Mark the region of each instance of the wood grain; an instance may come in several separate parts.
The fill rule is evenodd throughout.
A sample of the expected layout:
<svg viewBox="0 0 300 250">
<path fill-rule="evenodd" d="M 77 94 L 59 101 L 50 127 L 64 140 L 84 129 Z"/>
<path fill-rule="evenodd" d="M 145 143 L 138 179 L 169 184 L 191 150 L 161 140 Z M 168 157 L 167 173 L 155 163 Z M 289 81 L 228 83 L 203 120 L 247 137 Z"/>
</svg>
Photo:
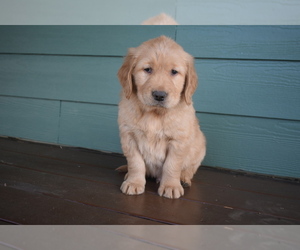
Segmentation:
<svg viewBox="0 0 300 250">
<path fill-rule="evenodd" d="M 24 186 L 21 188 L 6 188 L 0 187 L 1 193 L 1 197 L 5 200 L 5 204 L 3 203 L 0 204 L 1 214 L 6 214 L 6 220 L 25 225 L 63 225 L 67 224 L 82 225 L 88 225 L 86 224 L 94 225 L 119 224 L 136 225 L 140 224 L 145 225 L 163 225 L 161 223 L 127 215 L 91 206 L 70 201 L 71 200 L 63 200 L 51 195 L 47 195 L 37 192 L 34 193 L 22 190 Z M 31 209 L 19 209 L 23 207 L 31 207 Z M 93 214 L 93 216 L 88 216 L 89 214 Z M 34 209 L 32 206 L 34 203 Z"/>
<path fill-rule="evenodd" d="M 119 134 L 117 120 L 117 107 L 115 106 L 79 103 L 67 102 L 63 102 L 61 112 L 61 121 L 59 135 L 59 143 L 64 144 L 96 149 L 114 152 L 121 152 Z"/>
<path fill-rule="evenodd" d="M 300 63 L 296 62 L 260 61 L 226 60 L 201 60 L 196 60 L 196 67 L 199 77 L 199 85 L 197 90 L 193 97 L 196 110 L 201 112 L 227 114 L 281 119 L 300 120 L 300 113 L 298 109 L 300 106 Z"/>
<path fill-rule="evenodd" d="M 0 53 L 53 54 L 71 55 L 110 56 L 125 56 L 129 47 L 136 47 L 146 40 L 159 36 L 163 34 L 175 39 L 175 26 L 130 26 L 114 25 L 110 26 L 76 25 L 57 26 L 53 25 L 45 26 L 15 26 L 0 26 L 0 32 L 6 36 L 0 36 Z"/>
<path fill-rule="evenodd" d="M 288 191 L 293 190 L 297 193 L 298 186 L 291 187 L 294 182 L 286 183 L 273 181 L 269 178 L 259 180 L 265 185 L 274 186 L 268 192 L 251 190 L 252 180 L 256 181 L 258 177 L 230 176 L 216 170 L 213 175 L 207 175 L 207 169 L 200 168 L 191 188 L 185 189 L 185 196 L 176 200 L 161 198 L 157 193 L 158 184 L 152 179 L 147 180 L 145 193 L 138 196 L 127 196 L 121 193 L 119 188 L 124 176 L 114 171 L 115 160 L 119 163 L 119 156 L 80 149 L 72 149 L 65 147 L 42 145 L 5 139 L 0 139 L 0 188 L 5 202 L 1 203 L 1 217 L 3 221 L 26 224 L 152 224 L 204 224 L 208 225 L 215 224 L 229 225 L 262 224 L 300 224 L 299 209 L 299 199 L 290 195 Z M 226 185 L 228 178 L 237 179 L 233 183 L 244 180 L 243 189 Z M 68 158 L 76 152 L 76 158 Z M 214 178 L 220 180 L 214 183 Z"/>
<path fill-rule="evenodd" d="M 11 25 L 15 24 L 20 25 L 47 25 L 49 24 L 56 25 L 135 25 L 139 24 L 144 20 L 160 13 L 165 12 L 171 15 L 175 16 L 176 10 L 176 4 L 177 0 L 151 0 L 151 2 L 145 3 L 144 1 L 136 0 L 129 0 L 125 1 L 121 0 L 100 1 L 88 0 L 84 3 L 80 2 L 75 3 L 70 0 L 65 0 L 59 3 L 57 0 L 49 2 L 37 2 L 34 0 L 28 0 L 26 6 L 22 6 L 16 5 L 9 1 L 0 9 L 0 25 L 6 24 Z"/>
<path fill-rule="evenodd" d="M 206 181 L 204 178 L 208 170 L 200 168 L 193 182 L 193 188 L 185 190 L 185 194 L 184 198 L 212 205 L 230 207 L 237 209 L 263 213 L 276 216 L 282 216 L 288 218 L 293 218 L 300 221 L 300 217 L 298 210 L 300 199 L 292 194 L 288 193 L 288 189 L 295 193 L 299 188 L 295 185 L 289 187 L 288 183 L 282 184 L 282 188 L 281 192 L 285 192 L 284 195 L 278 195 L 279 192 L 274 185 L 274 190 L 268 193 L 260 189 L 256 192 L 251 191 L 251 184 L 247 185 L 247 189 L 243 189 L 233 188 L 216 182 L 212 184 L 214 175 L 222 180 L 226 177 L 226 174 L 220 175 L 216 170 Z M 5 153 L 5 162 L 13 163 L 14 166 L 35 171 L 40 171 L 44 173 L 73 178 L 82 181 L 99 183 L 99 185 L 112 185 L 111 189 L 115 189 L 115 186 L 120 186 L 123 180 L 124 174 L 118 174 L 112 166 L 115 160 L 113 155 L 111 160 L 101 164 L 103 158 L 108 158 L 109 155 L 102 154 L 97 156 L 98 160 L 91 164 L 83 162 L 83 156 L 90 156 L 89 152 L 81 154 L 81 151 L 77 151 L 80 161 L 69 161 L 67 158 L 63 159 L 50 157 L 40 156 L 32 152 L 28 153 L 15 152 L 4 148 L 0 150 L 0 155 Z M 152 179 L 147 180 L 147 192 L 156 193 L 158 187 Z M 249 182 L 258 180 L 254 177 L 236 176 L 230 179 L 248 179 Z M 68 154 L 69 149 L 63 149 L 55 151 L 59 153 Z M 273 184 L 271 180 L 263 180 L 264 184 Z M 272 203 L 277 204 L 274 206 L 265 206 L 264 203 Z M 29 185 L 23 185 L 23 189 L 30 189 Z M 247 203 L 243 202 L 247 196 Z M 30 144 L 29 148 L 34 149 Z M 46 163 L 50 160 L 51 164 Z M 210 180 L 211 184 L 206 183 Z"/>
<path fill-rule="evenodd" d="M 299 44 L 300 38 L 300 26 L 262 26 L 178 26 L 176 38 L 176 41 L 180 44 L 190 53 L 195 57 L 206 58 L 248 59 L 273 60 L 300 60 L 300 48 Z"/>
<path fill-rule="evenodd" d="M 18 137 L 41 141 L 53 142 L 57 142 L 58 129 L 59 123 L 59 115 L 60 105 L 59 101 L 39 100 L 34 99 L 18 98 L 0 96 L 0 134 L 5 136 Z"/>
<path fill-rule="evenodd" d="M 119 102 L 120 85 L 117 78 L 117 72 L 122 63 L 122 58 L 106 57 L 48 56 L 34 55 L 0 55 L 0 80 L 3 84 L 0 84 L 0 93 L 3 95 L 27 97 L 58 100 L 116 104 Z"/>
<path fill-rule="evenodd" d="M 214 113 L 283 119 L 300 120 L 300 114 L 297 109 L 300 105 L 300 64 L 296 62 L 225 60 L 217 60 L 197 59 L 195 63 L 199 78 L 199 86 L 194 96 L 195 109 L 200 112 Z M 120 86 L 116 74 L 122 63 L 122 58 L 118 57 L 43 56 L 13 55 L 0 55 L 0 81 L 4 83 L 0 85 L 0 93 L 3 95 L 73 101 L 93 103 L 112 104 L 116 105 L 119 101 Z"/>
<path fill-rule="evenodd" d="M 298 169 L 299 156 L 298 152 L 300 137 L 299 130 L 300 132 L 299 124 L 292 121 L 245 117 L 200 113 L 196 115 L 200 118 L 201 127 L 207 137 L 208 145 L 208 151 L 203 165 L 237 169 L 268 174 L 272 175 L 300 177 Z M 76 103 L 70 102 L 63 102 L 60 121 L 59 139 L 58 143 L 114 152 L 121 152 L 117 119 L 118 106 Z M 288 158 L 289 164 L 285 165 Z"/>
<path fill-rule="evenodd" d="M 194 104 L 201 121 L 201 126 L 208 139 L 208 152 L 204 164 L 208 165 L 290 177 L 299 177 L 298 165 L 299 156 L 300 84 L 299 27 L 294 26 L 137 26 L 1 26 L 0 49 L 0 120 L 0 135 L 18 137 L 116 152 L 121 152 L 117 122 L 117 105 L 119 101 L 120 86 L 116 74 L 129 47 L 133 47 L 150 38 L 164 34 L 170 36 L 183 45 L 185 49 L 196 57 L 196 68 L 199 75 L 199 86 L 194 96 Z"/>
<path fill-rule="evenodd" d="M 217 115 L 206 113 L 198 113 L 202 129 L 207 137 L 208 145 L 208 151 L 203 165 L 244 170 L 248 171 L 280 176 L 299 177 L 298 164 L 300 160 L 298 152 L 300 137 L 300 130 L 299 123 L 293 121 L 235 116 Z M 121 153 L 119 134 L 117 122 L 118 106 L 69 102 L 62 102 L 61 109 L 58 102 L 29 99 L 1 97 L 1 115 L 2 119 L 1 126 L 2 135 L 27 138 L 44 141 Z"/>
<path fill-rule="evenodd" d="M 147 40 L 161 35 L 165 35 L 173 38 L 195 57 L 247 59 L 251 59 L 294 60 L 300 60 L 299 40 L 300 36 L 300 28 L 297 26 L 119 26 L 53 26 L 49 26 L 0 26 L 0 32 L 6 35 L 0 37 L 0 53 L 7 53 L 51 54 L 90 55 L 95 55 L 124 56 L 129 47 L 135 47 Z"/>
<path fill-rule="evenodd" d="M 207 154 L 204 161 L 204 165 L 246 170 L 252 172 L 257 172 L 272 175 L 287 176 L 299 178 L 300 176 L 298 165 L 300 159 L 298 154 L 300 146 L 300 126 L 299 122 L 258 118 L 220 115 L 204 114 L 198 114 L 202 129 L 207 137 Z M 285 164 L 288 160 L 289 164 Z"/>
<path fill-rule="evenodd" d="M 275 2 L 271 0 L 257 1 L 242 1 L 237 0 L 223 1 L 208 1 L 186 0 L 178 0 L 176 5 L 177 7 L 177 20 L 180 24 L 187 25 L 262 25 L 299 25 L 298 12 L 299 14 L 299 2 L 292 0 L 279 0 Z"/>
</svg>

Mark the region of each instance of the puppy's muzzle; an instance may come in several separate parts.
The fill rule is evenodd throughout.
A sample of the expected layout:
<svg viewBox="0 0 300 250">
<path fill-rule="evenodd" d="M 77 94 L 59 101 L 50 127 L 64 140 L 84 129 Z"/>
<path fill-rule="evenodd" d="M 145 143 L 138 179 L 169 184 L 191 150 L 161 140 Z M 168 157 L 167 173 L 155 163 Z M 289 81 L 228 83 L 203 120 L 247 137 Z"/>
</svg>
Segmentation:
<svg viewBox="0 0 300 250">
<path fill-rule="evenodd" d="M 154 91 L 153 90 L 152 95 L 155 101 L 161 102 L 165 101 L 165 98 L 166 100 L 168 94 L 164 91 Z"/>
</svg>

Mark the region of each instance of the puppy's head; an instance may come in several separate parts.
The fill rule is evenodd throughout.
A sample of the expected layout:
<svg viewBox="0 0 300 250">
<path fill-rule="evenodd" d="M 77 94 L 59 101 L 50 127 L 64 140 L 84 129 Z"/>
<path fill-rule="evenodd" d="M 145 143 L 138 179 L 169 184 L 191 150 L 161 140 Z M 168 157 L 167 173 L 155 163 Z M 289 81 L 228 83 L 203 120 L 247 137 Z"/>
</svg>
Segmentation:
<svg viewBox="0 0 300 250">
<path fill-rule="evenodd" d="M 137 95 L 138 98 L 144 105 L 163 108 L 171 108 L 176 106 L 182 100 L 186 102 L 189 106 L 192 101 L 192 96 L 196 89 L 197 85 L 197 76 L 195 71 L 193 57 L 184 51 L 181 46 L 171 39 L 163 36 L 145 42 L 137 48 L 130 48 L 122 66 L 117 73 L 124 92 L 127 99 L 131 98 L 132 94 Z"/>
</svg>

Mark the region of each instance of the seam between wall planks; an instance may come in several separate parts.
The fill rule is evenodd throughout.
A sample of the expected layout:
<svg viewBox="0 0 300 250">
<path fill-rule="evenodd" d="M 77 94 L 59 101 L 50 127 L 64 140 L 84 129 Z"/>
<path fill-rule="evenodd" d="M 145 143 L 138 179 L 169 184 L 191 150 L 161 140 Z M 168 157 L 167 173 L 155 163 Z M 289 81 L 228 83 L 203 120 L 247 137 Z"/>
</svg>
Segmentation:
<svg viewBox="0 0 300 250">
<path fill-rule="evenodd" d="M 287 60 L 281 59 L 264 59 L 246 58 L 237 58 L 213 57 L 197 57 L 196 55 L 195 59 L 200 60 L 215 60 L 232 61 L 251 61 L 268 62 L 290 62 L 299 63 L 300 61 L 300 60 L 296 60 L 288 59 Z"/>
<path fill-rule="evenodd" d="M 121 55 L 111 55 L 101 54 L 97 55 L 79 54 L 59 54 L 41 53 L 0 53 L 0 55 L 22 55 L 29 56 L 27 55 L 34 56 L 54 56 L 71 57 L 97 57 L 114 58 L 121 58 L 125 56 Z"/>
<path fill-rule="evenodd" d="M 24 96 L 6 95 L 0 94 L 0 98 L 1 96 L 5 97 L 20 98 L 28 99 L 45 100 L 56 101 L 72 103 L 92 104 L 98 105 L 111 106 L 118 106 L 118 104 L 101 103 L 82 101 L 65 100 L 46 98 L 28 97 Z M 207 114 L 220 115 L 235 116 L 240 117 L 259 118 L 271 120 L 276 120 L 295 121 L 300 121 L 300 120 L 294 119 L 288 119 L 272 117 L 258 116 L 245 115 L 237 114 L 231 114 L 225 113 L 227 114 L 214 112 L 196 111 L 197 114 Z M 58 115 L 61 115 L 61 111 L 60 109 L 60 114 Z"/>
<path fill-rule="evenodd" d="M 98 105 L 109 106 L 113 106 L 118 107 L 118 104 L 101 103 L 82 101 L 65 100 L 46 98 L 28 97 L 24 96 L 6 95 L 0 94 L 0 98 L 1 96 L 5 97 L 20 98 L 28 99 L 43 100 L 56 101 L 60 101 L 60 105 L 63 103 L 61 102 L 72 103 L 92 104 Z M 299 122 L 300 120 L 294 119 L 278 118 L 274 117 L 256 116 L 246 115 L 238 114 L 234 114 L 211 112 L 200 111 L 196 111 L 197 114 L 206 114 L 219 115 L 234 116 L 239 117 L 258 118 L 271 120 L 275 120 L 292 121 Z M 61 105 L 60 107 L 60 111 L 59 115 L 61 115 Z"/>
<path fill-rule="evenodd" d="M 24 96 L 8 95 L 6 95 L 0 94 L 0 96 L 4 97 L 21 98 L 26 99 L 41 100 L 56 101 L 60 101 L 60 104 L 59 117 L 61 117 L 61 110 L 62 104 L 63 102 L 70 103 L 76 103 L 89 104 L 107 106 L 113 106 L 118 107 L 119 105 L 117 104 L 101 103 L 82 101 L 65 100 L 46 98 L 28 97 Z M 254 119 L 258 118 L 260 119 L 275 120 L 290 121 L 295 122 L 299 122 L 300 120 L 294 119 L 278 118 L 274 117 L 256 116 L 247 115 L 237 114 L 222 113 L 214 112 L 196 111 L 196 114 L 203 114 L 222 115 L 240 117 L 254 118 Z"/>
<path fill-rule="evenodd" d="M 178 25 L 177 25 L 175 29 L 174 39 L 177 43 L 177 37 Z"/>
<path fill-rule="evenodd" d="M 59 118 L 58 122 L 57 137 L 57 142 L 55 143 L 59 143 L 60 139 L 60 135 L 61 121 L 62 107 L 62 100 L 60 100 L 59 111 Z"/>
<path fill-rule="evenodd" d="M 218 115 L 227 116 L 240 117 L 249 118 L 260 119 L 273 120 L 288 121 L 295 122 L 299 122 L 300 120 L 295 119 L 291 119 L 279 118 L 273 117 L 257 116 L 246 115 L 238 114 L 232 114 L 224 113 L 210 112 L 200 111 L 196 111 L 196 114 L 205 114 Z"/>
<path fill-rule="evenodd" d="M 178 0 L 175 0 L 175 14 L 174 15 L 176 23 L 177 21 L 177 20 L 178 16 L 177 18 L 178 12 Z M 177 30 L 177 29 L 176 28 L 176 30 Z M 176 36 L 175 35 L 175 37 L 176 37 Z"/>
<path fill-rule="evenodd" d="M 55 100 L 35 99 L 30 98 L 14 97 L 9 97 L 0 95 L 1 103 L 1 116 L 2 120 L 0 124 L 1 130 L 1 134 L 7 136 L 33 139 L 39 141 L 43 141 L 56 142 L 57 138 L 57 130 L 59 119 L 59 101 Z"/>
<path fill-rule="evenodd" d="M 297 55 L 298 51 L 297 46 L 297 42 L 299 38 L 297 26 L 226 26 L 222 27 L 216 26 L 203 26 L 197 27 L 181 25 L 176 27 L 140 27 L 142 26 L 130 27 L 122 26 L 96 27 L 88 26 L 88 30 L 83 26 L 67 26 L 64 28 L 50 25 L 42 28 L 37 26 L 30 27 L 20 27 L 16 26 L 0 28 L 7 35 L 0 39 L 1 46 L 1 51 L 6 52 L 29 52 L 36 51 L 42 53 L 61 53 L 78 54 L 85 53 L 93 55 L 96 53 L 104 54 L 108 53 L 121 56 L 125 54 L 128 47 L 133 46 L 137 46 L 144 41 L 163 34 L 174 37 L 175 30 L 177 30 L 176 41 L 183 44 L 185 48 L 195 52 L 194 56 L 204 54 L 208 57 L 220 53 L 225 57 L 259 58 L 299 59 Z M 279 51 L 279 55 L 270 57 L 274 50 L 268 50 L 273 45 L 277 46 L 275 51 Z M 89 43 L 84 39 L 78 36 L 78 32 L 82 32 L 90 39 Z M 108 32 L 108 38 L 95 34 L 95 32 Z M 104 47 L 100 48 L 90 41 L 98 41 L 103 43 Z M 121 43 L 117 42 L 120 37 L 126 39 Z M 248 32 L 253 32 L 254 38 L 252 39 Z M 109 39 L 114 39 L 114 43 L 110 44 Z M 81 48 L 82 43 L 86 43 L 85 47 Z M 235 35 L 240 42 L 236 43 Z M 206 53 L 209 47 L 213 50 Z M 261 53 L 266 49 L 267 53 Z M 251 47 L 247 49 L 245 45 Z M 10 42 L 15 39 L 14 43 Z M 285 49 L 289 49 L 286 53 Z M 287 52 L 291 54 L 287 56 Z"/>
<path fill-rule="evenodd" d="M 55 99 L 51 98 L 44 98 L 32 97 L 24 96 L 10 95 L 6 95 L 0 94 L 0 98 L 1 96 L 4 97 L 21 98 L 25 99 L 42 100 L 53 101 L 57 101 L 73 103 L 91 104 L 99 105 L 110 106 L 118 106 L 118 104 L 101 103 L 92 102 L 72 100 Z"/>
<path fill-rule="evenodd" d="M 14 55 L 35 56 L 53 56 L 60 57 L 58 56 L 65 57 L 91 57 L 116 58 L 123 58 L 127 55 L 114 55 L 100 54 L 96 55 L 80 54 L 57 54 L 37 53 L 0 53 L 0 55 Z M 201 60 L 214 60 L 235 61 L 251 61 L 272 62 L 292 62 L 299 63 L 300 61 L 300 60 L 286 59 L 264 59 L 246 58 L 242 58 L 236 57 L 236 58 L 216 57 L 204 57 L 194 56 L 191 54 L 194 58 L 194 59 Z M 177 35 L 177 28 L 175 31 L 175 39 Z"/>
</svg>

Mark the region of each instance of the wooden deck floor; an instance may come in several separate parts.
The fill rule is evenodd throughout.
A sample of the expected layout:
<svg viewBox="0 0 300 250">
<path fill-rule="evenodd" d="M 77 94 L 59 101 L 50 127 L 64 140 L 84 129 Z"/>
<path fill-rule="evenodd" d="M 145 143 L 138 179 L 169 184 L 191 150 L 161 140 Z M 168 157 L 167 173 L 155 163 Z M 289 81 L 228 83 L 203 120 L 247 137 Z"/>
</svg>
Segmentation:
<svg viewBox="0 0 300 250">
<path fill-rule="evenodd" d="M 157 192 L 158 186 L 154 180 L 147 180 L 145 193 L 138 196 L 127 196 L 122 194 L 119 188 L 122 182 L 124 175 L 113 170 L 127 161 L 121 155 L 104 153 L 82 149 L 41 144 L 5 138 L 0 138 L 0 224 L 63 224 L 134 225 L 184 224 L 195 225 L 271 225 L 300 224 L 300 186 L 299 181 L 281 181 L 263 177 L 244 175 L 231 172 L 221 171 L 211 168 L 201 167 L 194 178 L 192 188 L 185 188 L 185 195 L 177 200 L 172 200 L 158 196 Z"/>
</svg>

